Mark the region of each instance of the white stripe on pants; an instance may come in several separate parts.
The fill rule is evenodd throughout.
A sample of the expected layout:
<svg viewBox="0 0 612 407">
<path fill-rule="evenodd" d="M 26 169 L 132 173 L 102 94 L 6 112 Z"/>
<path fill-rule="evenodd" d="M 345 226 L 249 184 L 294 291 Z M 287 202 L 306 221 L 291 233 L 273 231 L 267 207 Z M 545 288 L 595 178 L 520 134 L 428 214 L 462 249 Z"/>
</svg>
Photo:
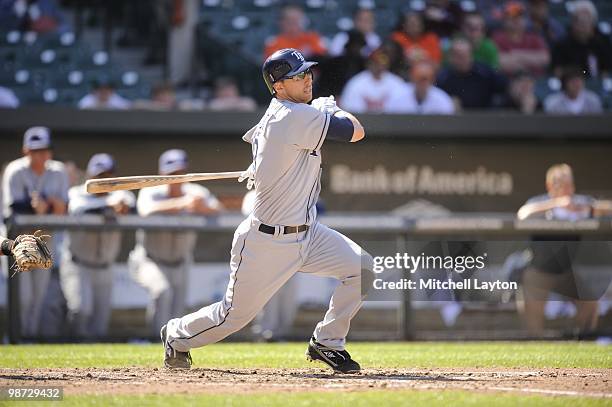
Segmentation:
<svg viewBox="0 0 612 407">
<path fill-rule="evenodd" d="M 169 343 L 178 351 L 185 351 L 219 341 L 248 324 L 262 308 L 274 293 L 292 276 L 299 271 L 338 279 L 340 283 L 334 293 L 324 320 L 317 325 L 314 334 L 317 341 L 333 349 L 343 350 L 351 319 L 362 305 L 361 284 L 362 263 L 371 271 L 372 257 L 345 236 L 317 222 L 306 232 L 290 234 L 269 235 L 258 230 L 258 222 L 249 217 L 236 230 L 232 246 L 230 266 L 232 270 L 227 290 L 223 300 L 180 318 L 170 319 L 167 331 Z"/>
</svg>

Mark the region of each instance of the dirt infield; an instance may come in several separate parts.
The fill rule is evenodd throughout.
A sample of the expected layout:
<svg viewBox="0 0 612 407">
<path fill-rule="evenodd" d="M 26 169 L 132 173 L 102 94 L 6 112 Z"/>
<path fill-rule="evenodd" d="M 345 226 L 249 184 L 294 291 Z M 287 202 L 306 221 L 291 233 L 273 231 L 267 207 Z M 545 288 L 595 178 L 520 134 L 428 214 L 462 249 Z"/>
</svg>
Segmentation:
<svg viewBox="0 0 612 407">
<path fill-rule="evenodd" d="M 336 375 L 323 368 L 297 369 L 218 369 L 196 368 L 186 371 L 170 371 L 163 368 L 141 368 L 132 367 L 110 369 L 88 368 L 60 369 L 0 369 L 0 386 L 63 386 L 66 395 L 101 394 L 138 394 L 249 393 L 279 391 L 294 392 L 311 391 L 358 391 L 383 389 L 394 390 L 398 389 L 431 390 L 449 389 L 485 392 L 504 392 L 561 396 L 580 396 L 612 398 L 612 369 L 455 369 L 366 369 L 361 374 L 347 375 Z"/>
</svg>

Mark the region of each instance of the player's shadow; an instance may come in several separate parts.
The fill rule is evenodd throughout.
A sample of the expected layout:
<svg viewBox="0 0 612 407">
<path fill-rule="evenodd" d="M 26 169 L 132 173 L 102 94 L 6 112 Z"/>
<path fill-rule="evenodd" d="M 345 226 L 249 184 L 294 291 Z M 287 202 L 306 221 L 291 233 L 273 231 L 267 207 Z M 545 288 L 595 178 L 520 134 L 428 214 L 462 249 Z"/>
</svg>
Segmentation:
<svg viewBox="0 0 612 407">
<path fill-rule="evenodd" d="M 478 381 L 478 379 L 470 377 L 463 377 L 459 378 L 440 375 L 411 373 L 407 374 L 395 373 L 365 372 L 353 374 L 327 373 L 296 371 L 292 371 L 292 369 L 280 370 L 274 370 L 274 376 L 308 379 L 324 379 L 353 380 L 402 381 L 428 381 L 451 382 L 459 381 L 464 382 Z M 192 369 L 192 373 L 198 372 L 203 373 L 207 372 L 214 373 L 221 373 L 225 375 L 244 376 L 251 376 L 258 373 L 270 374 L 264 370 L 260 371 L 256 369 L 248 370 L 221 369 L 209 368 L 199 368 L 197 369 Z"/>
<path fill-rule="evenodd" d="M 280 374 L 282 375 L 307 379 L 323 379 L 354 380 L 401 381 L 433 381 L 450 382 L 459 381 L 464 382 L 476 380 L 472 378 L 456 378 L 439 375 L 428 375 L 415 373 L 405 374 L 392 374 L 370 373 L 365 372 L 353 374 L 329 373 L 315 373 L 289 372 L 286 374 Z"/>
</svg>

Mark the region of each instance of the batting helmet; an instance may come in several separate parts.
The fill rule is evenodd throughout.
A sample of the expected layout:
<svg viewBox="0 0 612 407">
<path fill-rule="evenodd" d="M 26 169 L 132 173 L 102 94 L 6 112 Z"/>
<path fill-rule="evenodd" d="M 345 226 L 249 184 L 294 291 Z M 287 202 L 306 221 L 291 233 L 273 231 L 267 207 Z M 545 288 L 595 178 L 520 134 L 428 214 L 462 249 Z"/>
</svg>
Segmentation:
<svg viewBox="0 0 612 407">
<path fill-rule="evenodd" d="M 306 61 L 301 52 L 292 48 L 287 48 L 277 51 L 267 58 L 262 67 L 262 72 L 264 80 L 270 92 L 273 94 L 275 93 L 273 85 L 277 81 L 291 77 L 307 70 L 318 63 L 316 62 Z"/>
</svg>

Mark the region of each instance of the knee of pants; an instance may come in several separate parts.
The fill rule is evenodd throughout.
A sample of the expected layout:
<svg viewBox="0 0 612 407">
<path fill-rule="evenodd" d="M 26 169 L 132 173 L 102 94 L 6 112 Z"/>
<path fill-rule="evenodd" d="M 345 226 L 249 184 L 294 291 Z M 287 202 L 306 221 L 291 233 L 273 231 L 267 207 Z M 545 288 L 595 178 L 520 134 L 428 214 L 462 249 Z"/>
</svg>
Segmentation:
<svg viewBox="0 0 612 407">
<path fill-rule="evenodd" d="M 360 275 L 362 288 L 362 292 L 365 293 L 371 287 L 373 283 L 375 278 L 375 274 L 373 270 L 373 260 L 372 256 L 368 253 L 364 251 L 361 256 L 361 271 Z"/>
</svg>

